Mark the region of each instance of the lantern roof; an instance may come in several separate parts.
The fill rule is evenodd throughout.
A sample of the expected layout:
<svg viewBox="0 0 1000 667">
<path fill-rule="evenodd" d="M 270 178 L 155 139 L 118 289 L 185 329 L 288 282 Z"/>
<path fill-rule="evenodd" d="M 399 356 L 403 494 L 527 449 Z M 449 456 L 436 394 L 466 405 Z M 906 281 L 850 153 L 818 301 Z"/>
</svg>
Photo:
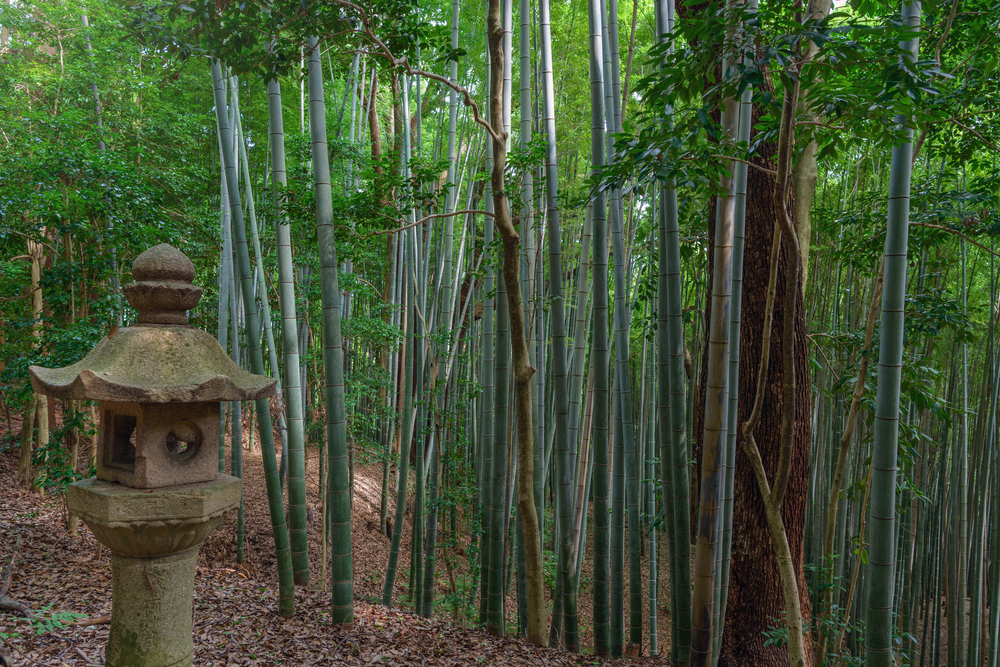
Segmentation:
<svg viewBox="0 0 1000 667">
<path fill-rule="evenodd" d="M 193 263 L 181 252 L 168 244 L 160 244 L 142 253 L 133 264 L 133 283 L 122 288 L 127 300 L 139 313 L 136 326 L 113 331 L 78 363 L 55 369 L 32 366 L 28 369 L 36 392 L 64 399 L 149 403 L 171 403 L 252 400 L 269 397 L 275 390 L 276 380 L 247 372 L 238 366 L 210 334 L 186 324 L 186 311 L 197 306 L 202 290 L 191 283 L 195 275 Z"/>
</svg>

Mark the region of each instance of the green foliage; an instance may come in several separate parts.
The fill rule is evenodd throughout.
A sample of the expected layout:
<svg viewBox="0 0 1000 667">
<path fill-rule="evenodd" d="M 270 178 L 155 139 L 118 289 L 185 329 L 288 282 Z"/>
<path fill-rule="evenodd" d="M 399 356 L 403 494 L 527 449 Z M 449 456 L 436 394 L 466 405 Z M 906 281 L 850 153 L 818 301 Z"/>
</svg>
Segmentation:
<svg viewBox="0 0 1000 667">
<path fill-rule="evenodd" d="M 54 603 L 49 603 L 38 610 L 35 615 L 31 620 L 32 628 L 37 635 L 47 634 L 64 627 L 70 623 L 86 616 L 85 614 L 81 614 L 68 612 L 54 612 L 50 611 Z"/>
<path fill-rule="evenodd" d="M 77 3 L 72 1 L 0 6 L 0 24 L 11 29 L 11 48 L 0 54 L 0 126 L 4 131 L 4 150 L 0 152 L 0 245 L 5 259 L 0 274 L 0 294 L 28 296 L 31 286 L 25 243 L 28 239 L 42 244 L 43 264 L 40 286 L 44 300 L 40 341 L 32 337 L 31 298 L 0 300 L 0 318 L 6 335 L 0 341 L 0 357 L 10 361 L 0 375 L 0 385 L 19 407 L 27 396 L 27 365 L 63 366 L 77 361 L 106 331 L 121 306 L 112 285 L 127 282 L 131 259 L 151 245 L 169 240 L 197 260 L 215 235 L 191 224 L 207 207 L 209 155 L 202 138 L 213 125 L 191 93 L 192 79 L 181 71 L 164 80 L 159 57 L 135 50 L 123 43 L 119 8 L 108 2 Z M 101 128 L 98 124 L 91 83 L 99 83 Z M 83 29 L 80 16 L 86 11 L 91 27 Z M 94 52 L 86 51 L 88 37 Z"/>
<path fill-rule="evenodd" d="M 92 463 L 84 474 L 79 473 L 73 463 L 71 456 L 71 441 L 74 429 L 80 439 L 93 437 L 97 431 L 97 425 L 90 421 L 89 413 L 73 409 L 67 411 L 58 427 L 51 431 L 49 441 L 45 446 L 36 448 L 33 452 L 33 464 L 38 467 L 34 483 L 36 487 L 43 488 L 47 491 L 61 494 L 65 492 L 68 485 L 75 481 L 96 475 L 96 466 Z"/>
</svg>

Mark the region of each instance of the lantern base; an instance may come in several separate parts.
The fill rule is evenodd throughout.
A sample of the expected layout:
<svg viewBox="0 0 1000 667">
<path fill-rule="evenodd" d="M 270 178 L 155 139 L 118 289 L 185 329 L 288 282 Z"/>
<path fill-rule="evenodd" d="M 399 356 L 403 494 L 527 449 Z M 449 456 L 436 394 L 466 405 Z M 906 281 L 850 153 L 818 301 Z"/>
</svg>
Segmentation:
<svg viewBox="0 0 1000 667">
<path fill-rule="evenodd" d="M 105 662 L 106 667 L 192 667 L 194 650 L 192 634 L 193 596 L 194 581 L 199 551 L 197 547 L 188 551 L 161 558 L 133 558 L 112 554 L 111 559 L 113 583 L 111 623 Z"/>
<path fill-rule="evenodd" d="M 239 478 L 219 474 L 214 481 L 148 490 L 136 489 L 92 478 L 73 483 L 68 487 L 67 504 L 70 512 L 81 517 L 98 540 L 112 551 L 111 563 L 113 583 L 111 625 L 106 655 L 105 667 L 190 667 L 193 663 L 192 619 L 195 574 L 199 545 L 222 523 L 225 513 L 239 506 L 242 487 Z"/>
</svg>

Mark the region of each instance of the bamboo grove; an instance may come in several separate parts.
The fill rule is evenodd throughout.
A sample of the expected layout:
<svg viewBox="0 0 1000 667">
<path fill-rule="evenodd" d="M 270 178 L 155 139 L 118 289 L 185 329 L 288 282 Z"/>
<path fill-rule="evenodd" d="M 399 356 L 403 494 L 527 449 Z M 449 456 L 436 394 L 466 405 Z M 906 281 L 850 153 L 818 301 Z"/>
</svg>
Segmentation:
<svg viewBox="0 0 1000 667">
<path fill-rule="evenodd" d="M 223 406 L 218 469 L 241 477 L 247 447 L 263 461 L 274 548 L 279 615 L 294 616 L 296 587 L 329 590 L 332 623 L 351 626 L 361 565 L 353 555 L 357 478 L 375 473 L 380 494 L 379 532 L 390 545 L 374 601 L 571 651 L 616 656 L 660 655 L 681 666 L 997 665 L 1000 652 L 1000 500 L 997 496 L 1000 276 L 997 260 L 997 7 L 984 2 L 718 3 L 513 0 L 271 2 L 114 3 L 65 1 L 0 6 L 0 245 L 0 387 L 7 428 L 0 450 L 19 450 L 18 482 L 56 495 L 87 472 L 80 455 L 96 436 L 94 405 L 53 403 L 31 393 L 26 366 L 71 364 L 133 314 L 117 295 L 133 258 L 150 245 L 168 240 L 193 258 L 206 296 L 190 316 L 247 369 L 279 379 L 280 400 Z M 243 561 L 245 515 L 240 507 L 235 554 Z M 319 531 L 323 557 L 310 560 L 309 535 Z M 320 496 L 319 522 L 311 523 L 310 493 Z"/>
</svg>

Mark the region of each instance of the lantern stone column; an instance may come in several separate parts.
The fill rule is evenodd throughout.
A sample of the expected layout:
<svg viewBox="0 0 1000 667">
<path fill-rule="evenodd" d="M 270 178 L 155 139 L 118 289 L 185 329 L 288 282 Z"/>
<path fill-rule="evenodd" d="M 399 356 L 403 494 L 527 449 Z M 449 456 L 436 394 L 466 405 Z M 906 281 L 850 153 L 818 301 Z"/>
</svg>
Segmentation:
<svg viewBox="0 0 1000 667">
<path fill-rule="evenodd" d="M 107 667 L 192 667 L 194 648 L 192 634 L 194 584 L 199 546 L 222 522 L 226 513 L 239 505 L 242 489 L 240 479 L 216 472 L 221 401 L 254 400 L 272 395 L 276 381 L 241 370 L 209 334 L 187 325 L 186 311 L 197 306 L 202 290 L 192 284 L 195 268 L 187 257 L 166 243 L 143 252 L 133 263 L 133 283 L 122 289 L 130 304 L 138 311 L 137 324 L 106 336 L 83 360 L 67 368 L 49 369 L 33 366 L 29 369 L 35 391 L 60 398 L 101 402 L 96 477 L 69 485 L 66 504 L 112 553 L 112 616 L 105 661 Z"/>
<path fill-rule="evenodd" d="M 226 512 L 239 506 L 242 480 L 219 473 L 214 481 L 142 491 L 92 478 L 69 485 L 67 496 L 68 507 L 85 521 L 97 539 L 111 550 L 112 582 L 112 617 L 105 664 L 109 667 L 163 667 L 193 665 L 192 624 L 194 585 L 199 546 L 222 522 Z"/>
</svg>

